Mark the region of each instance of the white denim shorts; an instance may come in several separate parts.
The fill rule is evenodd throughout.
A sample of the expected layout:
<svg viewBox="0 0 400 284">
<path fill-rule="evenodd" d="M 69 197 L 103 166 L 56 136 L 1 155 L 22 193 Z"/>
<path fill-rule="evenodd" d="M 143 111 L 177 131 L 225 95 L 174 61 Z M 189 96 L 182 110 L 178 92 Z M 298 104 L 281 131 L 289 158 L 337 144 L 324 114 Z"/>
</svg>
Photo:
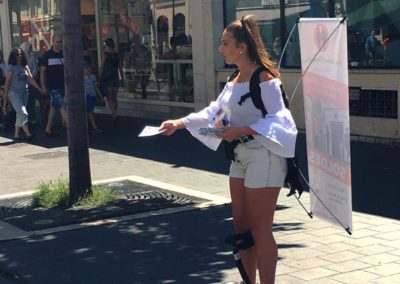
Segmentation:
<svg viewBox="0 0 400 284">
<path fill-rule="evenodd" d="M 244 179 L 244 183 L 245 187 L 250 188 L 281 187 L 283 186 L 287 171 L 287 162 L 286 158 L 277 155 L 273 153 L 256 140 L 254 140 L 237 145 L 234 151 L 235 153 L 235 160 L 231 163 L 229 176 L 231 177 Z"/>
</svg>

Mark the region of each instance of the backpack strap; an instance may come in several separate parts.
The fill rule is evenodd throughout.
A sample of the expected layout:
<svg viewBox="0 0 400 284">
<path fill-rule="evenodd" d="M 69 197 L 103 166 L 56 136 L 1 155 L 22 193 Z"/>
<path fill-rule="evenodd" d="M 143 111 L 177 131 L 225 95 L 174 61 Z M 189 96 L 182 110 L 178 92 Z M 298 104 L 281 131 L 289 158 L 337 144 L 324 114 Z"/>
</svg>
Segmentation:
<svg viewBox="0 0 400 284">
<path fill-rule="evenodd" d="M 254 105 L 257 109 L 261 110 L 263 117 L 267 114 L 267 110 L 266 110 L 261 97 L 261 89 L 259 85 L 260 83 L 260 73 L 265 70 L 267 70 L 264 66 L 260 66 L 255 70 L 250 79 L 249 92 L 241 96 L 241 97 L 238 103 L 240 106 L 247 98 L 251 97 L 252 100 Z"/>
<path fill-rule="evenodd" d="M 236 78 L 239 73 L 239 69 L 237 69 L 227 78 L 227 82 L 231 82 L 234 78 Z"/>
<path fill-rule="evenodd" d="M 268 113 L 265 107 L 261 97 L 261 89 L 259 85 L 260 83 L 260 75 L 262 71 L 268 71 L 267 67 L 261 66 L 254 71 L 250 80 L 249 92 L 241 96 L 241 97 L 238 103 L 240 106 L 247 98 L 251 97 L 252 101 L 254 105 L 257 109 L 261 110 L 263 117 Z M 282 96 L 284 103 L 285 107 L 289 109 L 289 102 L 285 92 L 282 85 L 280 85 Z M 237 69 L 235 72 L 238 71 Z M 237 75 L 236 73 L 235 78 Z"/>
</svg>

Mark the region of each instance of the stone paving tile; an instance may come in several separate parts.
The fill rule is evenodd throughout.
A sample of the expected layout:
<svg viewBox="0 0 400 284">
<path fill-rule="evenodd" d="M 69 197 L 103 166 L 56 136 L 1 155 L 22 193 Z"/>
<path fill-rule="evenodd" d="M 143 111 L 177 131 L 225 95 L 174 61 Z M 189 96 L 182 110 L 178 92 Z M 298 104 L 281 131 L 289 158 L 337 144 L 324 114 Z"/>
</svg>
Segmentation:
<svg viewBox="0 0 400 284">
<path fill-rule="evenodd" d="M 390 251 L 389 254 L 397 256 L 400 256 L 400 249 L 392 251 Z"/>
<path fill-rule="evenodd" d="M 320 256 L 320 258 L 337 263 L 349 260 L 358 259 L 364 255 L 356 253 L 355 252 L 347 251 L 343 251 L 341 252 L 330 254 L 325 254 Z"/>
<path fill-rule="evenodd" d="M 283 235 L 279 238 L 280 242 L 290 242 L 288 243 L 295 242 L 302 242 L 315 239 L 315 237 L 306 233 L 304 233 L 300 232 L 300 233 L 291 234 L 289 235 L 285 234 Z"/>
<path fill-rule="evenodd" d="M 276 275 L 284 275 L 298 271 L 299 271 L 299 269 L 291 266 L 286 265 L 282 263 L 278 263 L 276 271 Z"/>
<path fill-rule="evenodd" d="M 353 245 L 348 244 L 344 243 L 336 243 L 332 244 L 326 245 L 321 245 L 317 247 L 315 247 L 315 249 L 328 253 L 334 253 L 349 250 L 355 248 L 355 246 Z"/>
<path fill-rule="evenodd" d="M 275 280 L 276 283 L 279 284 L 298 284 L 303 283 L 305 282 L 295 277 L 294 277 L 287 275 L 278 275 Z"/>
<path fill-rule="evenodd" d="M 383 242 L 382 240 L 375 237 L 363 237 L 365 238 L 356 239 L 348 238 L 348 239 L 344 241 L 344 243 L 356 246 L 357 247 L 362 247 L 379 244 L 382 244 Z"/>
<path fill-rule="evenodd" d="M 353 231 L 353 233 L 351 237 L 356 239 L 365 237 L 370 236 L 375 236 L 381 234 L 378 232 L 373 230 L 367 229 L 360 229 L 362 230 L 357 230 Z"/>
<path fill-rule="evenodd" d="M 372 280 L 380 278 L 379 277 L 379 275 L 375 274 L 362 270 L 357 270 L 359 271 L 354 271 L 345 273 L 341 273 L 333 276 L 331 276 L 328 278 L 334 280 L 338 281 L 342 281 L 347 284 L 371 283 Z"/>
<path fill-rule="evenodd" d="M 317 237 L 322 237 L 334 235 L 338 233 L 338 228 L 336 227 L 329 227 L 325 228 L 321 228 L 317 230 L 313 230 L 308 232 L 310 234 Z"/>
<path fill-rule="evenodd" d="M 398 274 L 400 271 L 400 264 L 398 263 L 386 263 L 388 264 L 384 264 L 372 267 L 365 270 L 366 271 L 373 273 L 378 274 L 382 276 L 392 276 L 390 275 Z"/>
<path fill-rule="evenodd" d="M 337 272 L 321 267 L 317 267 L 313 268 L 304 270 L 294 273 L 289 274 L 290 276 L 298 278 L 305 281 L 309 281 L 318 279 L 330 276 L 337 274 Z"/>
<path fill-rule="evenodd" d="M 299 260 L 294 260 L 289 257 L 284 262 L 286 265 L 294 267 L 300 270 L 304 270 L 312 268 L 326 266 L 328 266 L 333 263 L 332 262 L 316 257 L 315 257 L 308 259 Z M 280 260 L 279 263 L 281 262 Z"/>
<path fill-rule="evenodd" d="M 353 220 L 353 230 L 356 231 L 362 229 L 372 229 L 376 226 L 370 224 L 359 221 L 357 221 Z"/>
<path fill-rule="evenodd" d="M 357 259 L 360 261 L 373 265 L 379 265 L 387 263 L 395 262 L 395 261 L 399 260 L 399 256 L 394 255 L 389 253 L 376 254 L 359 258 Z"/>
<path fill-rule="evenodd" d="M 400 239 L 396 240 L 390 241 L 383 241 L 381 242 L 385 244 L 383 245 L 386 245 L 390 247 L 397 248 L 395 249 L 400 249 Z"/>
<path fill-rule="evenodd" d="M 295 260 L 300 260 L 305 259 L 326 255 L 324 252 L 309 248 L 298 248 L 298 249 L 294 251 L 290 254 L 290 258 L 291 258 Z"/>
<path fill-rule="evenodd" d="M 308 223 L 307 224 L 307 228 L 312 229 L 316 229 L 314 230 L 320 229 L 324 229 L 330 227 L 331 227 L 331 225 L 319 219 L 315 218 L 314 218 Z"/>
<path fill-rule="evenodd" d="M 348 272 L 358 270 L 360 270 L 371 267 L 372 265 L 367 263 L 356 260 L 351 260 L 347 261 L 341 262 L 327 265 L 323 266 L 329 269 L 333 270 L 340 273 Z"/>
<path fill-rule="evenodd" d="M 400 224 L 395 223 L 393 224 L 392 224 L 388 223 L 390 224 L 385 224 L 371 227 L 372 230 L 376 230 L 376 231 L 384 233 L 395 232 L 399 233 L 400 231 Z"/>
<path fill-rule="evenodd" d="M 389 218 L 385 218 L 372 215 L 364 214 L 366 215 L 360 215 L 358 221 L 376 226 L 378 226 L 388 224 L 394 224 L 394 220 Z"/>
<path fill-rule="evenodd" d="M 399 231 L 394 232 L 393 230 L 393 232 L 389 232 L 381 233 L 376 237 L 379 237 L 381 239 L 392 241 L 397 240 L 399 240 L 400 238 L 400 229 L 398 229 Z"/>
<path fill-rule="evenodd" d="M 341 235 L 335 234 L 337 235 L 330 235 L 318 238 L 317 237 L 319 243 L 323 244 L 327 244 L 326 245 L 334 243 L 342 242 L 351 244 L 352 243 L 346 241 L 352 238 L 350 236 L 350 238 L 345 235 L 346 234 L 343 230 Z"/>
<path fill-rule="evenodd" d="M 344 282 L 341 282 L 327 278 L 323 278 L 325 279 L 319 279 L 311 281 L 308 281 L 305 283 L 310 284 L 323 284 L 321 283 L 326 284 L 344 284 Z"/>
<path fill-rule="evenodd" d="M 386 277 L 378 278 L 380 279 L 376 280 L 371 281 L 371 283 L 378 284 L 400 284 L 400 273 L 398 274 Z"/>
<path fill-rule="evenodd" d="M 384 246 L 380 244 L 375 244 L 373 245 L 355 249 L 353 250 L 352 251 L 366 255 L 372 255 L 379 254 L 393 250 L 394 250 L 392 247 Z"/>
</svg>

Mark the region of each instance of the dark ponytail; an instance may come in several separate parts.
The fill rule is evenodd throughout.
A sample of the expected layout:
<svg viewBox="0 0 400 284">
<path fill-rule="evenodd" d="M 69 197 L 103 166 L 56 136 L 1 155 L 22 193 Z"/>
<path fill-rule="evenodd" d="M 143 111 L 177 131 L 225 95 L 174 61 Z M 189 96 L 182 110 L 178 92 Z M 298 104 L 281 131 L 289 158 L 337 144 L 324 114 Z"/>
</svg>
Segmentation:
<svg viewBox="0 0 400 284">
<path fill-rule="evenodd" d="M 274 62 L 270 58 L 266 50 L 259 31 L 258 25 L 254 19 L 254 15 L 245 15 L 240 20 L 236 20 L 232 22 L 227 26 L 226 30 L 231 33 L 236 40 L 238 44 L 245 43 L 248 47 L 248 54 L 251 60 L 265 67 L 275 78 L 280 78 L 280 74 L 278 68 Z"/>
</svg>

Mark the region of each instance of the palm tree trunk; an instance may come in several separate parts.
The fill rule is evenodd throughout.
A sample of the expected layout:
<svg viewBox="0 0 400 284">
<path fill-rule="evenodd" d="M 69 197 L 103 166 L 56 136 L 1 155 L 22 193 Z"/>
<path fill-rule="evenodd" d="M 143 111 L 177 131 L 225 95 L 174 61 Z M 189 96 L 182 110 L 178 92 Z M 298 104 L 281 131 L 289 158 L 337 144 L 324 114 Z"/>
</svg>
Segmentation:
<svg viewBox="0 0 400 284">
<path fill-rule="evenodd" d="M 86 110 L 86 104 L 84 92 L 83 69 L 83 52 L 81 22 L 80 0 L 62 0 L 62 7 L 63 46 L 64 58 L 64 67 L 65 83 L 68 113 L 68 141 L 69 163 L 70 197 L 70 205 L 74 204 L 78 199 L 90 193 L 91 189 L 91 181 L 90 166 L 88 144 L 88 132 Z"/>
</svg>

